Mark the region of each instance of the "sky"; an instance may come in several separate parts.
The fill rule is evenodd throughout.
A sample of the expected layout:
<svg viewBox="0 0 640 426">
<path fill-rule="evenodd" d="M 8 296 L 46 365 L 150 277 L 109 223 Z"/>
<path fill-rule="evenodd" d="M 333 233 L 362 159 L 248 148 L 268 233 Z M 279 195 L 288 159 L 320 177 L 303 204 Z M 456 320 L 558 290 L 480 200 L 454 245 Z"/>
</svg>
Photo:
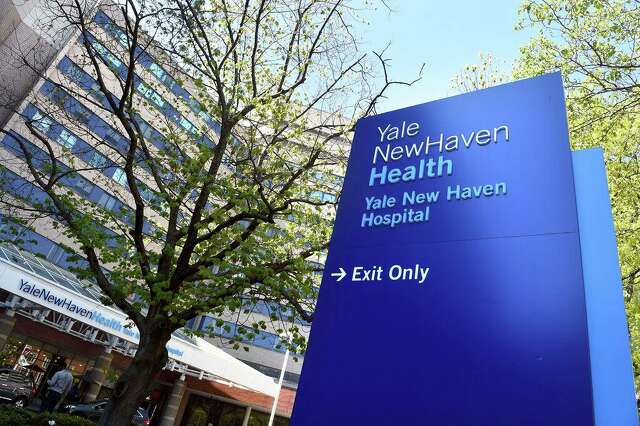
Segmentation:
<svg viewBox="0 0 640 426">
<path fill-rule="evenodd" d="M 359 28 L 363 38 L 363 49 L 380 51 L 390 42 L 386 57 L 392 58 L 390 71 L 391 77 L 396 80 L 411 80 L 415 78 L 422 63 L 426 64 L 421 81 L 409 88 L 396 88 L 388 93 L 389 97 L 380 104 L 379 112 L 396 109 L 445 97 L 455 94 L 451 87 L 451 81 L 465 66 L 478 63 L 480 52 L 492 54 L 498 65 L 509 73 L 513 62 L 518 56 L 520 47 L 525 44 L 531 35 L 530 31 L 514 31 L 518 17 L 516 12 L 522 0 L 387 0 L 392 9 L 380 8 L 363 16 L 370 23 Z"/>
</svg>

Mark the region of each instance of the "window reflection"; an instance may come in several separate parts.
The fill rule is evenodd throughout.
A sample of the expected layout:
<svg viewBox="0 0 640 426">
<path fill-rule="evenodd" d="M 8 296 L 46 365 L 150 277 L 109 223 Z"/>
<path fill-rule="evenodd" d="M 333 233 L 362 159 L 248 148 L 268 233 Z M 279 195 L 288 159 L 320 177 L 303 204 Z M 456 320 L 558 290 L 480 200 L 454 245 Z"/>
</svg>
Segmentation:
<svg viewBox="0 0 640 426">
<path fill-rule="evenodd" d="M 199 395 L 191 394 L 182 421 L 182 426 L 242 426 L 243 421 L 246 411 L 246 407 L 236 405 L 212 399 Z M 269 414 L 252 409 L 248 424 L 249 426 L 268 426 Z M 289 420 L 283 417 L 276 416 L 274 422 L 274 426 L 288 426 Z"/>
</svg>

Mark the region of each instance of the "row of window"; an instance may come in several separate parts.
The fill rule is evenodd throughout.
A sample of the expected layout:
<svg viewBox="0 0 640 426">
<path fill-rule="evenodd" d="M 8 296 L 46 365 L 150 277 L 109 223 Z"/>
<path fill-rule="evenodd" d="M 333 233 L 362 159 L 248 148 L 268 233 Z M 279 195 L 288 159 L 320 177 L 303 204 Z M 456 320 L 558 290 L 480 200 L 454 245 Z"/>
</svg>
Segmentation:
<svg viewBox="0 0 640 426">
<path fill-rule="evenodd" d="M 52 89 L 53 83 L 47 81 L 41 90 L 53 100 L 64 104 L 64 106 L 72 108 L 71 112 L 81 123 L 85 124 L 99 136 L 103 137 L 113 147 L 121 152 L 126 152 L 129 147 L 128 140 L 120 133 L 66 92 L 60 88 Z M 71 60 L 70 58 L 65 56 L 57 65 L 58 70 L 68 77 L 78 85 L 92 95 L 92 97 L 108 109 L 110 107 L 104 94 L 98 89 L 98 85 L 94 78 Z M 144 120 L 137 113 L 134 117 L 145 138 L 160 150 L 168 150 L 168 143 L 165 137 Z M 139 161 L 143 166 L 144 162 L 140 157 Z M 51 96 L 53 92 L 59 99 Z M 115 99 L 114 95 L 109 95 Z"/>
<path fill-rule="evenodd" d="M 201 321 L 198 330 L 215 334 L 229 339 L 243 336 L 246 343 L 259 347 L 284 353 L 285 348 L 280 337 L 272 333 L 261 331 L 257 332 L 246 327 L 225 321 L 219 325 L 216 318 L 209 316 L 204 316 Z M 67 262 L 67 254 L 63 248 L 45 237 L 29 229 L 21 227 L 20 237 L 23 241 L 22 246 L 29 251 L 40 254 L 53 263 L 64 268 L 68 268 L 72 266 L 86 266 L 86 260 Z M 46 203 L 47 195 L 39 188 L 9 170 L 3 170 L 0 174 L 0 181 L 5 191 L 15 193 L 27 198 L 34 203 Z M 265 302 L 259 302 L 254 305 L 255 311 L 270 317 L 271 313 L 278 315 L 287 315 L 287 311 L 283 313 L 278 305 Z M 46 154 L 38 148 L 23 140 L 29 146 L 32 151 L 34 162 L 38 164 Z M 76 176 L 67 185 L 76 189 L 92 184 L 80 177 Z M 15 152 L 21 153 L 20 148 L 13 138 L 6 136 L 2 143 Z M 91 195 L 97 187 L 93 186 L 87 198 L 92 199 Z M 246 339 L 247 333 L 256 334 L 252 339 Z M 78 178 L 85 182 L 79 185 L 73 182 Z M 0 236 L 7 238 L 8 234 L 3 235 L 0 231 Z"/>
<path fill-rule="evenodd" d="M 58 64 L 58 69 L 71 78 L 81 87 L 93 94 L 95 99 L 108 108 L 108 103 L 105 97 L 101 92 L 91 89 L 97 86 L 97 82 L 85 71 L 76 64 L 70 58 L 66 57 Z M 151 127 L 148 123 L 138 116 L 134 117 L 143 131 L 143 135 L 149 138 L 158 148 L 162 149 L 167 146 L 167 142 L 163 135 Z M 322 201 L 326 201 L 335 202 L 335 195 L 319 191 L 315 191 L 311 196 Z M 118 138 L 117 146 L 123 145 L 126 141 L 119 133 L 112 129 L 111 134 Z M 190 196 L 194 198 L 198 195 L 195 192 Z"/>
<path fill-rule="evenodd" d="M 164 86 L 177 96 L 183 99 L 193 112 L 197 114 L 211 128 L 219 134 L 220 132 L 220 124 L 209 115 L 198 101 L 185 89 L 146 52 L 138 48 L 136 55 L 140 64 L 150 71 Z M 126 33 L 106 15 L 103 11 L 99 10 L 94 18 L 95 22 L 123 46 L 128 49 L 128 39 Z"/>
<path fill-rule="evenodd" d="M 111 141 L 110 145 L 121 152 L 128 147 L 128 142 L 123 135 L 114 129 L 94 113 L 61 88 L 55 86 L 52 82 L 46 81 L 41 88 L 41 92 L 54 102 L 70 113 L 74 118 L 92 130 L 96 135 L 105 137 L 106 142 Z M 97 83 L 92 76 L 82 69 L 69 58 L 65 57 L 58 63 L 58 69 L 65 75 L 69 77 L 81 87 L 93 95 L 95 99 L 106 107 L 109 106 L 104 94 L 97 90 Z M 137 114 L 134 118 L 141 129 L 144 137 L 149 139 L 156 147 L 162 150 L 168 146 L 168 142 L 162 134 L 156 130 Z M 160 205 L 160 197 L 150 189 L 138 181 L 145 197 L 155 205 Z M 124 173 L 116 170 L 111 177 L 120 183 L 125 184 L 127 179 Z M 166 172 L 164 178 L 169 181 L 175 179 L 170 172 Z M 197 192 L 195 191 L 191 194 L 191 198 L 197 197 Z M 144 161 L 140 160 L 139 164 L 144 165 Z"/>
<path fill-rule="evenodd" d="M 238 426 L 244 424 L 246 409 L 245 407 L 231 404 L 192 393 L 188 398 L 188 403 L 185 409 L 181 424 L 181 426 Z M 247 424 L 253 426 L 269 426 L 270 414 L 253 409 L 250 414 Z M 289 420 L 285 417 L 275 416 L 272 426 L 289 426 Z"/>
<path fill-rule="evenodd" d="M 245 303 L 245 309 L 251 312 L 263 315 L 270 318 L 274 316 L 281 319 L 287 320 L 291 317 L 295 317 L 294 322 L 304 326 L 309 326 L 311 324 L 297 317 L 289 307 L 285 307 L 276 303 L 272 303 L 264 301 L 257 301 L 254 303 Z"/>
<path fill-rule="evenodd" d="M 75 267 L 88 267 L 88 262 L 84 259 L 71 261 L 67 260 L 68 255 L 62 246 L 34 231 L 10 221 L 10 219 L 0 215 L 0 239 L 7 241 L 14 241 L 21 240 L 20 247 L 25 250 L 41 256 L 56 265 L 66 270 Z"/>
<path fill-rule="evenodd" d="M 283 351 L 279 337 L 270 333 L 262 332 L 255 337 L 251 343 L 264 348 Z M 262 313 L 266 316 L 271 316 L 272 313 L 280 317 L 289 315 L 290 311 L 283 312 L 281 308 L 276 304 L 269 304 L 266 302 L 257 302 L 253 307 L 254 312 Z M 21 195 L 28 196 L 33 199 L 46 199 L 46 194 L 24 181 L 21 186 Z M 46 257 L 55 263 L 61 263 L 65 266 L 63 260 L 64 252 L 61 247 L 54 246 L 47 253 L 43 253 Z M 51 132 L 63 127 L 50 119 L 44 123 L 41 122 L 36 124 L 40 130 L 51 136 Z M 92 184 L 81 177 L 77 176 L 82 183 L 75 183 L 76 188 L 83 188 L 85 193 L 91 198 L 92 189 L 94 188 Z M 37 119 L 43 114 L 31 104 L 25 112 L 27 116 Z M 237 333 L 235 325 L 227 331 L 224 325 L 219 328 L 219 334 L 229 338 Z M 17 153 L 21 154 L 20 148 L 14 140 L 14 143 L 4 144 Z M 35 146 L 31 148 L 35 153 L 34 157 L 45 156 L 47 155 Z M 207 326 L 211 324 L 211 319 L 207 319 L 200 325 L 203 331 Z M 107 208 L 115 208 L 114 204 L 107 204 L 99 203 Z M 80 143 L 86 143 L 81 139 L 73 136 L 76 142 L 73 147 L 76 147 L 77 141 L 83 141 Z M 9 181 L 16 183 L 21 179 L 9 179 Z M 29 193 L 25 193 L 25 185 L 29 187 Z M 308 325 L 299 319 L 295 322 Z M 122 204 L 118 200 L 119 208 L 122 208 Z M 110 199 L 115 200 L 107 194 L 103 193 Z M 62 128 L 61 132 L 68 132 L 66 129 Z M 229 323 L 225 326 L 230 327 L 233 325 Z M 28 141 L 23 142 L 30 145 Z M 36 196 L 34 192 L 40 193 Z M 45 248 L 51 244 L 46 244 Z"/>
<path fill-rule="evenodd" d="M 316 191 L 311 192 L 310 197 L 316 200 L 321 202 L 334 203 L 337 201 L 337 195 L 326 192 L 317 190 Z"/>
<path fill-rule="evenodd" d="M 95 185 L 76 173 L 72 173 L 62 178 L 60 183 L 84 198 L 116 214 L 126 223 L 133 225 L 133 211 L 119 200 L 109 194 L 101 188 Z M 36 207 L 47 205 L 50 201 L 45 192 L 25 179 L 9 170 L 5 169 L 0 172 L 1 181 L 0 186 L 5 190 L 27 201 Z M 16 137 L 21 139 L 34 157 L 33 162 L 35 167 L 41 170 L 47 168 L 48 158 L 46 154 L 16 133 L 11 134 Z M 21 157 L 24 153 L 13 137 L 5 136 L 2 141 L 3 145 Z M 151 234 L 156 229 L 146 220 L 143 226 L 144 234 Z M 58 163 L 61 173 L 68 171 L 68 166 Z M 105 232 L 115 236 L 114 232 L 105 228 Z"/>
<path fill-rule="evenodd" d="M 48 80 L 40 91 L 65 109 L 70 109 L 70 113 L 81 123 L 86 125 L 99 136 L 104 133 L 108 135 L 107 141 L 115 141 L 109 145 L 123 153 L 122 145 L 128 147 L 128 143 L 122 134 L 114 129 L 60 87 L 56 87 Z M 108 104 L 104 94 L 96 90 L 90 90 L 97 84 L 93 78 L 76 64 L 69 57 L 64 57 L 58 65 L 58 69 L 84 89 L 90 92 L 92 96 L 107 108 Z M 133 118 L 140 128 L 144 137 L 149 140 L 160 150 L 167 149 L 169 144 L 166 138 L 137 114 Z M 155 208 L 162 203 L 160 196 L 141 182 L 137 181 L 143 197 Z M 162 170 L 162 165 L 156 165 L 166 183 L 180 179 L 167 170 Z M 125 185 L 126 177 L 122 171 L 113 178 L 118 182 Z M 142 159 L 137 162 L 142 168 L 146 170 L 146 162 Z M 194 200 L 197 196 L 195 189 L 189 197 Z M 178 154 L 178 161 L 184 161 L 184 155 Z M 90 126 L 99 126 L 96 129 Z"/>
<path fill-rule="evenodd" d="M 200 104 L 167 73 L 145 52 L 141 50 L 138 53 L 140 63 L 146 67 L 175 94 L 183 98 L 195 113 L 199 115 L 219 134 L 220 128 L 219 124 L 202 111 Z M 144 83 L 137 73 L 134 78 L 137 90 L 159 110 L 167 117 L 192 134 L 198 134 L 197 128 L 190 122 L 180 115 L 178 111 L 156 91 Z M 93 37 L 90 40 L 92 45 L 107 64 L 111 64 L 117 71 L 122 79 L 127 77 L 127 67 L 116 56 Z M 110 34 L 127 49 L 128 45 L 127 35 L 101 11 L 99 11 L 96 20 L 106 32 Z M 313 178 L 325 184 L 340 186 L 344 180 L 342 176 L 320 171 L 315 171 Z M 314 191 L 309 195 L 314 199 L 324 202 L 335 203 L 337 199 L 336 195 L 325 191 Z M 210 140 L 203 135 L 205 143 L 211 144 Z"/>
<path fill-rule="evenodd" d="M 53 119 L 47 116 L 33 104 L 29 104 L 22 114 L 32 121 L 34 126 L 51 139 L 55 141 L 92 167 L 98 170 L 103 174 L 126 188 L 128 184 L 125 171 L 95 148 Z M 154 207 L 158 208 L 162 202 L 158 194 L 141 181 L 136 179 L 137 186 L 140 190 L 142 197 Z"/>
<path fill-rule="evenodd" d="M 81 123 L 84 124 L 112 147 L 122 153 L 128 151 L 128 141 L 120 133 L 62 89 L 47 80 L 40 91 L 55 103 L 60 105 L 76 119 Z M 78 155 L 77 152 L 92 152 L 89 157 L 85 156 L 83 160 L 93 167 L 112 172 L 114 174 L 105 174 L 126 187 L 126 176 L 122 169 L 118 169 L 114 162 L 110 161 L 106 157 L 86 143 L 81 144 L 82 150 L 75 149 L 80 139 L 69 130 L 63 129 L 59 136 L 53 137 L 56 141 Z M 144 121 L 145 120 L 135 120 L 142 130 L 143 134 L 158 147 L 163 147 L 167 144 L 163 136 Z M 159 206 L 162 202 L 161 198 L 151 189 L 138 179 L 137 183 L 143 197 L 155 207 Z M 38 113 L 35 125 L 46 134 L 53 121 L 50 117 L 43 117 L 43 113 Z M 136 161 L 138 166 L 148 171 L 148 166 L 141 152 L 138 152 Z M 58 66 L 60 70 L 70 72 L 70 59 L 65 57 Z M 173 180 L 172 174 L 165 170 L 160 170 L 166 180 Z"/>
<path fill-rule="evenodd" d="M 219 122 L 211 117 L 204 109 L 201 103 L 185 89 L 145 51 L 138 47 L 135 52 L 138 63 L 142 65 L 162 83 L 172 93 L 183 100 L 196 115 L 206 123 L 209 128 L 219 135 L 221 134 L 221 126 Z M 128 41 L 127 34 L 106 15 L 101 11 L 98 12 L 94 19 L 103 29 L 124 47 L 128 49 Z M 145 92 L 147 98 L 155 102 L 164 105 L 166 101 L 158 94 L 151 92 Z M 178 123 L 180 126 L 193 133 L 193 129 L 196 129 L 190 121 L 186 120 Z M 231 160 L 225 155 L 223 161 L 230 169 L 234 168 Z M 233 135 L 231 135 L 231 144 L 237 146 L 241 144 L 239 140 Z M 108 61 L 116 57 L 110 51 Z M 115 67 L 120 69 L 120 64 Z M 206 138 L 205 142 L 210 141 Z"/>
<path fill-rule="evenodd" d="M 167 118 L 190 134 L 200 138 L 202 142 L 209 146 L 214 146 L 213 142 L 204 134 L 203 135 L 194 124 L 179 113 L 179 112 L 171 103 L 166 101 L 157 91 L 145 84 L 141 78 L 135 73 L 133 81 L 136 91 L 149 101 Z M 88 38 L 91 45 L 98 55 L 106 65 L 110 66 L 124 81 L 127 77 L 128 67 L 121 61 L 108 49 L 93 36 L 89 34 Z"/>
<path fill-rule="evenodd" d="M 139 63 L 149 70 L 164 86 L 177 96 L 183 99 L 193 112 L 203 119 L 216 133 L 220 135 L 220 124 L 204 111 L 203 106 L 147 53 L 139 47 L 135 53 Z M 100 9 L 94 19 L 97 24 L 125 48 L 129 49 L 129 41 L 126 33 Z M 140 78 L 139 90 L 148 99 L 154 103 L 160 108 L 164 108 L 167 103 L 157 92 L 144 84 Z M 313 177 L 320 182 L 341 187 L 345 177 L 331 173 L 316 171 Z M 99 53 L 119 70 L 122 76 L 122 71 L 127 69 L 121 61 L 116 58 L 114 54 L 100 44 Z M 325 193 L 325 197 L 333 195 Z"/>
<path fill-rule="evenodd" d="M 228 339 L 236 339 L 250 345 L 283 353 L 287 350 L 281 337 L 273 333 L 262 331 L 257 331 L 251 328 L 238 324 L 223 320 L 207 315 L 203 315 L 198 326 L 197 330 L 206 333 L 210 333 Z M 247 335 L 254 335 L 254 338 L 248 338 Z"/>
<path fill-rule="evenodd" d="M 33 104 L 29 104 L 24 110 L 23 115 L 32 122 L 34 127 L 57 142 L 62 146 L 76 155 L 94 168 L 101 169 L 103 173 L 117 182 L 123 184 L 121 177 L 124 171 L 98 151 L 48 116 L 45 116 L 44 113 Z"/>
<path fill-rule="evenodd" d="M 108 102 L 105 96 L 101 91 L 97 89 L 97 83 L 93 77 L 76 64 L 69 57 L 64 57 L 59 63 L 57 67 L 62 73 L 71 79 L 82 88 L 86 90 L 99 102 L 106 108 L 109 108 Z M 184 161 L 185 155 L 181 153 L 176 149 L 169 148 L 169 143 L 162 133 L 158 131 L 136 113 L 133 118 L 140 129 L 144 138 L 149 141 L 161 151 L 169 150 L 176 155 L 179 161 Z M 74 110 L 72 112 L 76 118 L 89 117 L 96 114 L 89 110 L 60 88 L 55 88 L 55 92 L 59 92 L 59 96 L 69 100 L 73 105 Z M 122 134 L 110 126 L 106 133 L 109 137 L 106 141 L 112 140 L 117 141 L 110 145 L 121 152 L 125 152 L 122 147 L 128 148 L 128 142 Z M 169 182 L 179 178 L 175 177 L 172 172 L 162 169 L 162 165 L 155 165 L 159 169 L 165 182 Z M 156 204 L 160 202 L 159 197 L 146 187 L 145 191 L 150 198 L 157 197 Z M 109 126 L 103 120 L 96 116 L 96 121 L 101 127 L 98 132 L 105 126 Z M 148 171 L 147 163 L 140 157 L 138 164 L 144 169 Z M 84 108 L 81 115 L 75 113 L 75 109 L 81 109 Z M 90 122 L 79 120 L 84 124 L 90 125 Z M 63 103 L 50 96 L 48 96 L 58 103 Z M 197 194 L 192 194 L 192 198 L 196 198 Z M 143 156 L 139 151 L 138 156 Z M 111 93 L 110 96 L 115 97 Z"/>
<path fill-rule="evenodd" d="M 40 188 L 17 174 L 5 168 L 0 168 L 0 189 L 4 192 L 8 193 L 25 200 L 28 200 L 31 205 L 35 207 L 46 207 L 50 202 L 48 195 Z M 70 176 L 64 178 L 66 186 L 80 194 L 85 183 L 78 185 L 76 182 L 77 177 Z M 114 246 L 116 243 L 116 233 L 107 228 L 97 225 L 103 233 L 114 237 L 106 243 Z M 3 142 L 13 138 L 9 136 L 4 137 Z M 34 164 L 38 164 L 40 161 L 34 157 Z"/>
</svg>

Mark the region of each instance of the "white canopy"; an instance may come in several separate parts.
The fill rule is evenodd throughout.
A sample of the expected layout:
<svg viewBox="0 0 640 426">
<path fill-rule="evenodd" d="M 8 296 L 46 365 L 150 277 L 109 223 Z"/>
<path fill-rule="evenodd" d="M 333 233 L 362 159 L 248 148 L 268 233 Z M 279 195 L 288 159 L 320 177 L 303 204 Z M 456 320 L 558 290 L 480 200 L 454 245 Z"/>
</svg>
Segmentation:
<svg viewBox="0 0 640 426">
<path fill-rule="evenodd" d="M 50 263 L 39 259 L 29 253 L 7 246 L 0 246 L 0 288 L 17 296 L 78 321 L 82 322 L 111 335 L 135 344 L 139 342 L 139 334 L 137 329 L 124 313 L 117 309 L 100 304 L 100 292 L 86 282 L 80 282 L 71 274 Z M 272 378 L 263 374 L 235 358 L 221 349 L 197 337 L 188 337 L 179 333 L 173 336 L 167 345 L 169 357 L 177 362 L 201 371 L 200 377 L 210 377 L 271 396 L 276 396 L 278 387 Z"/>
</svg>

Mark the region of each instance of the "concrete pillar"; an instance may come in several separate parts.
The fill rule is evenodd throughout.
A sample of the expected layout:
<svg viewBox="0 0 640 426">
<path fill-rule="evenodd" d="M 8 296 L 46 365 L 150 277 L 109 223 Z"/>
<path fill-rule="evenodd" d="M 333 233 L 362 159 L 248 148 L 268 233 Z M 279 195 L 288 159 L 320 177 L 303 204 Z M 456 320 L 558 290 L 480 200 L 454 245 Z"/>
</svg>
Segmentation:
<svg viewBox="0 0 640 426">
<path fill-rule="evenodd" d="M 7 310 L 3 313 L 0 313 L 0 351 L 2 351 L 8 338 L 11 334 L 13 330 L 16 321 L 15 316 L 15 311 L 11 310 Z"/>
<path fill-rule="evenodd" d="M 175 420 L 185 392 L 186 388 L 185 376 L 181 375 L 179 379 L 174 384 L 171 393 L 166 402 L 160 422 L 160 426 L 174 426 Z"/>
<path fill-rule="evenodd" d="M 242 426 L 248 426 L 251 414 L 252 408 L 250 407 L 246 407 L 245 416 L 244 415 Z"/>
<path fill-rule="evenodd" d="M 106 374 L 112 362 L 113 356 L 109 348 L 98 357 L 90 375 L 91 381 L 84 395 L 83 400 L 85 402 L 90 402 L 96 399 L 105 380 Z"/>
</svg>

